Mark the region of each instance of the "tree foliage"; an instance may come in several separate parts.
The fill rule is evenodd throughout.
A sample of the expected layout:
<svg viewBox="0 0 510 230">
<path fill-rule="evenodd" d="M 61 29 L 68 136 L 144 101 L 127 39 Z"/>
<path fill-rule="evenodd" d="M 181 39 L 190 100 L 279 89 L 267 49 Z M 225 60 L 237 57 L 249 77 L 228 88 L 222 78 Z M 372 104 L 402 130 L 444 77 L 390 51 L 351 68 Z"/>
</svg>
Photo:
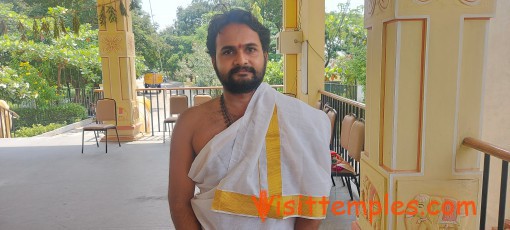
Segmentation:
<svg viewBox="0 0 510 230">
<path fill-rule="evenodd" d="M 364 85 L 366 76 L 366 31 L 363 25 L 363 9 L 360 7 L 354 9 L 350 8 L 349 2 L 339 4 L 339 11 L 330 12 L 326 14 L 325 47 L 325 79 L 328 81 L 340 81 L 344 84 L 357 84 Z"/>
<path fill-rule="evenodd" d="M 325 24 L 326 28 L 325 32 L 326 58 L 325 66 L 327 66 L 331 60 L 337 58 L 342 53 L 350 53 L 350 50 L 356 47 L 365 46 L 366 44 L 366 32 L 363 25 L 363 9 L 359 7 L 355 9 L 351 9 L 349 3 L 341 3 L 339 6 L 339 12 L 334 11 L 326 14 L 326 19 Z"/>
<path fill-rule="evenodd" d="M 173 30 L 176 35 L 181 36 L 189 36 L 195 34 L 195 29 L 198 28 L 207 23 L 206 21 L 202 19 L 203 15 L 210 12 L 215 6 L 209 2 L 211 1 L 203 0 L 193 0 L 191 4 L 187 8 L 178 7 L 177 12 L 177 19 L 174 25 L 175 30 Z"/>
<path fill-rule="evenodd" d="M 65 84 L 76 88 L 101 84 L 101 70 L 98 46 L 98 17 L 96 0 L 3 0 L 0 4 L 0 34 L 5 36 L 0 37 L 0 76 L 0 97 L 13 98 L 38 98 L 39 104 L 51 99 L 46 92 L 54 92 L 58 97 L 58 88 Z M 214 14 L 233 8 L 241 8 L 251 11 L 271 32 L 271 42 L 265 80 L 271 84 L 283 84 L 283 66 L 280 54 L 276 54 L 275 36 L 282 29 L 282 0 L 193 0 L 189 6 L 178 8 L 177 18 L 171 26 L 158 32 L 158 25 L 153 24 L 149 14 L 141 10 L 140 0 L 131 1 L 132 10 L 133 32 L 135 36 L 137 77 L 148 71 L 158 71 L 174 80 L 184 81 L 190 78 L 197 86 L 220 85 L 212 68 L 210 57 L 206 54 L 205 42 L 208 23 Z M 363 27 L 363 8 L 351 9 L 348 4 L 339 4 L 339 10 L 326 14 L 325 49 L 325 60 L 326 80 L 339 80 L 345 83 L 353 83 L 364 84 L 366 59 L 366 33 Z M 82 26 L 76 27 L 76 22 Z M 43 86 L 48 86 L 45 92 Z"/>
<path fill-rule="evenodd" d="M 169 55 L 163 54 L 163 69 L 169 73 L 173 80 L 177 80 L 196 79 L 196 84 L 201 85 L 209 84 L 214 85 L 219 84 L 213 71 L 210 58 L 206 52 L 205 44 L 208 23 L 214 14 L 234 8 L 241 8 L 251 11 L 265 26 L 269 28 L 273 37 L 275 37 L 281 27 L 282 13 L 281 0 L 265 0 L 261 1 L 251 0 L 231 0 L 227 1 L 211 0 L 193 0 L 189 6 L 178 8 L 177 18 L 173 25 L 163 30 L 160 35 L 170 47 L 169 51 Z M 269 59 L 276 63 L 280 63 L 281 55 L 276 54 L 276 39 L 272 39 L 270 47 Z"/>
<path fill-rule="evenodd" d="M 51 8 L 59 6 L 68 9 L 72 9 L 78 16 L 79 21 L 84 24 L 90 24 L 92 29 L 97 29 L 98 27 L 97 13 L 96 8 L 97 4 L 97 0 L 3 0 L 4 3 L 10 3 L 13 7 L 13 11 L 23 14 L 30 18 L 40 18 L 46 15 L 48 11 L 48 8 Z M 70 21 L 66 21 L 66 23 L 70 23 Z"/>
<path fill-rule="evenodd" d="M 136 50 L 136 57 L 144 57 L 144 63 L 148 69 L 156 71 L 160 69 L 161 65 L 160 60 L 161 60 L 160 55 L 161 47 L 165 45 L 162 40 L 157 36 L 156 27 L 152 25 L 150 17 L 148 14 L 142 11 L 135 11 L 132 15 L 133 30 L 135 42 Z"/>
<path fill-rule="evenodd" d="M 101 69 L 97 39 L 97 30 L 92 30 L 89 24 L 82 25 L 79 35 L 72 33 L 68 33 L 70 27 L 66 26 L 65 21 L 72 17 L 67 9 L 60 7 L 49 8 L 47 13 L 44 17 L 36 18 L 30 18 L 26 15 L 12 11 L 13 5 L 0 3 L 0 16 L 9 32 L 0 37 L 0 65 L 6 78 L 19 81 L 19 85 L 29 85 L 29 90 L 17 99 L 11 96 L 16 95 L 20 96 L 22 90 L 10 95 L 13 101 L 25 98 L 35 99 L 38 106 L 44 106 L 54 100 L 59 98 L 57 87 L 61 87 L 64 82 L 77 88 L 90 84 L 100 84 L 100 73 Z M 67 75 L 61 75 L 66 70 Z M 20 80 L 18 76 L 23 76 Z"/>
</svg>

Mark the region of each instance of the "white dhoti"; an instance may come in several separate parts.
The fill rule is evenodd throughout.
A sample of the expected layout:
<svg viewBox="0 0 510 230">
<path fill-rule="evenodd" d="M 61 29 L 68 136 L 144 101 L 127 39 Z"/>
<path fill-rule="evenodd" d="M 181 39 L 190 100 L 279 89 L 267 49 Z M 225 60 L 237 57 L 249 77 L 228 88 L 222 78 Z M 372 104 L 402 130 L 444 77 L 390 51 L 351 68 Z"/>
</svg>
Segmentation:
<svg viewBox="0 0 510 230">
<path fill-rule="evenodd" d="M 330 130 L 329 120 L 323 112 L 315 109 L 300 101 L 277 92 L 264 82 L 259 87 L 251 99 L 244 116 L 210 140 L 194 160 L 188 175 L 201 190 L 191 201 L 194 212 L 204 229 L 293 229 L 295 218 L 322 219 L 326 216 L 327 200 L 331 189 L 330 170 L 331 161 L 329 148 Z"/>
</svg>

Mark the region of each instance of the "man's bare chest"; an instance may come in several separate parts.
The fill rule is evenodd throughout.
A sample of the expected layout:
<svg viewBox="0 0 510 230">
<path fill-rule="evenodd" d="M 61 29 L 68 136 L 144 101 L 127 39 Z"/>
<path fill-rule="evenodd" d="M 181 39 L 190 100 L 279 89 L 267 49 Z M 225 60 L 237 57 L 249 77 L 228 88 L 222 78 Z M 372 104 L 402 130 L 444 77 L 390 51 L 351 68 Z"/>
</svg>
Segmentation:
<svg viewBox="0 0 510 230">
<path fill-rule="evenodd" d="M 192 144 L 195 155 L 198 155 L 200 152 L 211 139 L 219 133 L 226 129 L 225 122 L 221 116 L 213 116 L 209 117 L 205 117 L 195 124 L 195 128 L 193 133 Z"/>
</svg>

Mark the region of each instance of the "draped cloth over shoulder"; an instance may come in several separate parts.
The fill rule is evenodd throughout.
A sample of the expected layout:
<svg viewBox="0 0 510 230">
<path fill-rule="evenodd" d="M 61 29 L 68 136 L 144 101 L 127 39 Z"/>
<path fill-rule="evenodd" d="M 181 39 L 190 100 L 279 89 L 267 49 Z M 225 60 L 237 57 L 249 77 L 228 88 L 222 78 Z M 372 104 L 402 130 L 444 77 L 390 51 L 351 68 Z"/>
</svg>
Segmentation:
<svg viewBox="0 0 510 230">
<path fill-rule="evenodd" d="M 194 161 L 188 176 L 195 181 L 201 192 L 192 200 L 192 206 L 203 228 L 242 227 L 241 224 L 255 224 L 255 228 L 293 227 L 294 216 L 312 219 L 323 219 L 326 214 L 327 203 L 321 206 L 320 201 L 327 201 L 331 187 L 330 174 L 330 166 L 331 162 L 329 150 L 330 126 L 327 116 L 323 113 L 298 100 L 278 93 L 264 82 L 254 94 L 247 108 L 245 115 L 225 130 L 217 135 L 203 148 Z"/>
</svg>

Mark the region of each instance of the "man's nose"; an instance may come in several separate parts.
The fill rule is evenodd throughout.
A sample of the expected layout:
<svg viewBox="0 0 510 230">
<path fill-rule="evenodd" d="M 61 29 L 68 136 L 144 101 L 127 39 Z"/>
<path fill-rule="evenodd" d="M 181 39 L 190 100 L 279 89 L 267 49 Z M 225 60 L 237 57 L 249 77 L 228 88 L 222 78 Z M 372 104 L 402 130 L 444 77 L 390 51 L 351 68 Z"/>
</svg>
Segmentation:
<svg viewBox="0 0 510 230">
<path fill-rule="evenodd" d="M 248 60 L 246 54 L 245 54 L 242 52 L 238 52 L 234 61 L 235 61 L 234 65 L 240 65 L 242 66 L 248 64 Z"/>
</svg>

